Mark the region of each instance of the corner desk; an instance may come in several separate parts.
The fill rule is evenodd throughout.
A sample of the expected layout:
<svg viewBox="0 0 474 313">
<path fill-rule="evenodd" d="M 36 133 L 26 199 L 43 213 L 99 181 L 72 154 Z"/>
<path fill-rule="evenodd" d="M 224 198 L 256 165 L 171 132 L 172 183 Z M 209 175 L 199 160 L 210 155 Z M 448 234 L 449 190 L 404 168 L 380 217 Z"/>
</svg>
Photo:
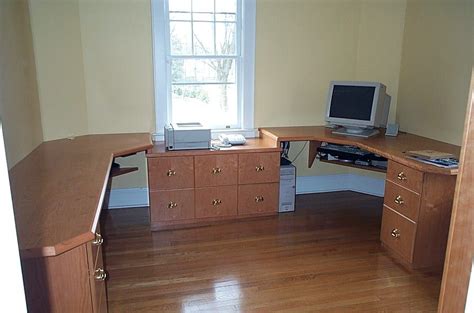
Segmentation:
<svg viewBox="0 0 474 313">
<path fill-rule="evenodd" d="M 456 177 L 459 169 L 445 169 L 415 161 L 406 157 L 404 151 L 428 149 L 451 153 L 459 157 L 461 147 L 408 133 L 401 133 L 396 137 L 388 137 L 381 134 L 368 138 L 352 137 L 332 134 L 331 130 L 323 126 L 302 126 L 300 127 L 272 127 L 259 129 L 261 139 L 278 147 L 280 142 L 293 141 L 309 141 L 309 148 L 308 167 L 311 167 L 317 156 L 317 148 L 324 142 L 356 146 L 360 148 L 379 155 L 388 159 L 382 221 L 380 237 L 382 244 L 403 263 L 412 268 L 441 268 L 444 262 Z"/>
</svg>

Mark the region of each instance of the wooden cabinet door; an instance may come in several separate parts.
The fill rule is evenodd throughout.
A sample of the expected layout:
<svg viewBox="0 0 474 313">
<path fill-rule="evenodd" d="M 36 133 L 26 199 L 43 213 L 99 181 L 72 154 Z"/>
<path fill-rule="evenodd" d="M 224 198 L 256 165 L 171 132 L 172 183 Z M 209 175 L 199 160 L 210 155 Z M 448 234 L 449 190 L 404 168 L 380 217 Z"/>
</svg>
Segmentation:
<svg viewBox="0 0 474 313">
<path fill-rule="evenodd" d="M 380 239 L 388 247 L 403 257 L 405 261 L 411 263 L 413 259 L 413 252 L 416 230 L 416 224 L 387 207 L 384 205 L 383 213 L 381 231 Z"/>
<path fill-rule="evenodd" d="M 277 152 L 270 153 L 257 153 L 239 154 L 239 184 L 246 184 L 279 182 L 280 174 L 279 176 L 280 158 L 280 154 Z"/>
<path fill-rule="evenodd" d="M 186 189 L 184 190 L 150 191 L 150 206 L 151 222 L 185 220 L 192 219 L 195 217 L 194 206 L 194 189 Z"/>
<path fill-rule="evenodd" d="M 194 187 L 194 165 L 193 156 L 188 157 L 171 157 L 149 158 L 148 159 L 149 188 L 153 191 L 158 190 L 185 189 Z"/>
<path fill-rule="evenodd" d="M 417 222 L 418 220 L 421 196 L 405 188 L 399 186 L 389 181 L 386 181 L 384 200 L 384 205 L 385 205 L 405 216 L 412 220 L 412 221 Z"/>
<path fill-rule="evenodd" d="M 203 218 L 233 216 L 237 216 L 237 185 L 231 186 L 209 187 L 196 189 L 196 218 Z"/>
<path fill-rule="evenodd" d="M 239 186 L 238 203 L 238 214 L 241 215 L 262 214 L 267 213 L 269 214 L 274 213 L 276 214 L 278 210 L 279 196 L 279 183 L 271 183 L 269 184 L 259 184 L 241 185 Z"/>
<path fill-rule="evenodd" d="M 195 156 L 194 163 L 195 161 L 195 177 L 196 187 L 216 186 L 233 185 L 237 185 L 237 174 L 238 154 L 227 154 L 225 155 L 217 155 Z"/>
</svg>

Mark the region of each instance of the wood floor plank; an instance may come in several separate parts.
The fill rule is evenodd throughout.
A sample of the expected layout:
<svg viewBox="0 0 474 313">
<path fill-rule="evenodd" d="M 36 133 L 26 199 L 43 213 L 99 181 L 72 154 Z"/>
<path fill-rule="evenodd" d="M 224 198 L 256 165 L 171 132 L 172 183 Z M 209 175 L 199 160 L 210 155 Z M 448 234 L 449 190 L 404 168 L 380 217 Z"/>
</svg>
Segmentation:
<svg viewBox="0 0 474 313">
<path fill-rule="evenodd" d="M 408 270 L 391 258 L 380 245 L 379 236 L 383 199 L 351 192 L 339 192 L 297 196 L 297 212 L 282 214 L 275 217 L 261 218 L 197 228 L 157 232 L 150 232 L 147 209 L 124 209 L 106 211 L 103 217 L 103 231 L 105 239 L 105 263 L 110 276 L 108 283 L 108 296 L 109 312 L 370 312 L 436 312 L 441 274 Z"/>
</svg>

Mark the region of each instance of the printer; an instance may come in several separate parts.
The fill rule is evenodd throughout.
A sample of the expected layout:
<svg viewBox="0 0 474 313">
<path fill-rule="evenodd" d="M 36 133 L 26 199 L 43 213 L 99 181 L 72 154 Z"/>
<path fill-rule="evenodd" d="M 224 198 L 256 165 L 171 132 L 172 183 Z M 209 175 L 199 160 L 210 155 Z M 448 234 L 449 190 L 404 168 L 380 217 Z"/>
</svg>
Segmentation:
<svg viewBox="0 0 474 313">
<path fill-rule="evenodd" d="M 164 127 L 164 131 L 165 145 L 167 150 L 176 150 L 199 149 L 210 149 L 211 133 L 210 128 L 204 127 L 201 123 L 197 122 L 192 122 L 190 123 L 173 123 L 169 124 Z"/>
</svg>

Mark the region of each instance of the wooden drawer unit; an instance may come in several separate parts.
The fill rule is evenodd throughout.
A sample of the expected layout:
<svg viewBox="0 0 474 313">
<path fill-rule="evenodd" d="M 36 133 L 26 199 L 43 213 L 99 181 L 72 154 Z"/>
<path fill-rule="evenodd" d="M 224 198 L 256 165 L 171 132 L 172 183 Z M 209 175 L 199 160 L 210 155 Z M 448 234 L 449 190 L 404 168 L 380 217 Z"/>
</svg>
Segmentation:
<svg viewBox="0 0 474 313">
<path fill-rule="evenodd" d="M 421 196 L 390 181 L 386 181 L 384 201 L 384 204 L 394 210 L 415 222 L 417 222 L 418 219 Z"/>
<path fill-rule="evenodd" d="M 238 215 L 246 215 L 268 213 L 277 213 L 279 197 L 279 183 L 272 183 L 268 184 L 255 184 L 243 185 L 239 186 L 238 205 Z"/>
<path fill-rule="evenodd" d="M 196 187 L 218 186 L 229 185 L 237 185 L 238 154 L 231 154 L 229 155 L 217 155 L 195 156 L 194 158 Z"/>
<path fill-rule="evenodd" d="M 206 224 L 249 217 L 266 216 L 278 213 L 278 206 L 280 154 L 280 148 L 269 146 L 267 141 L 258 139 L 249 139 L 245 145 L 217 150 L 202 150 L 166 151 L 165 147 L 159 143 L 147 152 L 149 184 L 151 230 L 175 229 L 185 226 Z"/>
<path fill-rule="evenodd" d="M 252 184 L 256 183 L 279 182 L 280 153 L 251 153 L 249 154 L 239 154 L 239 184 Z"/>
<path fill-rule="evenodd" d="M 416 228 L 416 224 L 396 212 L 385 206 L 384 205 L 381 232 L 381 241 L 388 247 L 403 257 L 405 261 L 412 262 L 415 239 Z"/>
<path fill-rule="evenodd" d="M 177 190 L 155 191 L 150 192 L 150 214 L 152 223 L 153 222 L 183 220 L 192 219 L 195 217 L 194 206 L 194 189 L 186 189 L 184 190 Z"/>
<path fill-rule="evenodd" d="M 193 157 L 189 157 L 172 157 L 148 158 L 149 186 L 150 190 L 165 190 L 194 188 L 194 162 Z"/>
<path fill-rule="evenodd" d="M 89 266 L 89 276 L 91 288 L 93 312 L 107 312 L 106 285 L 107 274 L 104 268 L 102 253 L 102 238 L 96 234 L 96 239 L 92 243 L 88 244 Z"/>
<path fill-rule="evenodd" d="M 219 187 L 215 187 L 197 188 L 195 191 L 196 218 L 203 218 L 218 217 L 233 216 L 237 216 L 237 186 L 223 186 Z"/>
<path fill-rule="evenodd" d="M 413 169 L 393 161 L 389 161 L 387 170 L 386 179 L 406 188 L 411 190 L 421 195 L 423 183 L 423 172 Z"/>
</svg>

